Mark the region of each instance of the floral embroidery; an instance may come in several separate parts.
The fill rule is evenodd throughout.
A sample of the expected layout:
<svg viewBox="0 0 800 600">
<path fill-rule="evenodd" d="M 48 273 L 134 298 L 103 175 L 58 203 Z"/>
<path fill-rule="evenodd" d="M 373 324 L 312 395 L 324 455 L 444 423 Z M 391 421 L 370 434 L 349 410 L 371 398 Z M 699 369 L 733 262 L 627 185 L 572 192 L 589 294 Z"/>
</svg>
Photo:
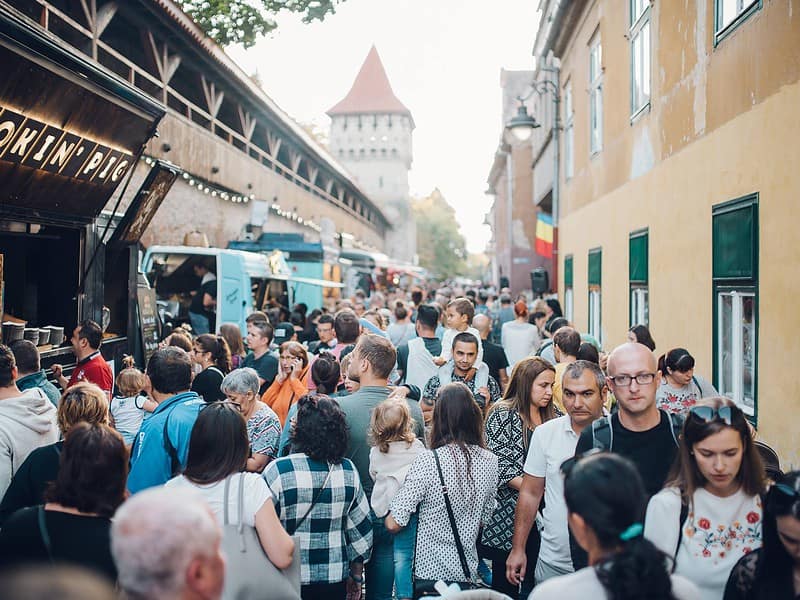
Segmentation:
<svg viewBox="0 0 800 600">
<path fill-rule="evenodd" d="M 729 526 L 721 524 L 714 526 L 709 518 L 701 517 L 695 520 L 693 514 L 689 514 L 684 532 L 685 536 L 691 539 L 699 545 L 700 549 L 699 555 L 706 558 L 715 557 L 723 559 L 738 547 L 743 547 L 743 554 L 750 552 L 754 543 L 760 546 L 761 536 L 761 515 L 755 511 L 749 511 L 746 516 L 747 523 L 743 524 L 739 521 L 735 521 Z"/>
</svg>

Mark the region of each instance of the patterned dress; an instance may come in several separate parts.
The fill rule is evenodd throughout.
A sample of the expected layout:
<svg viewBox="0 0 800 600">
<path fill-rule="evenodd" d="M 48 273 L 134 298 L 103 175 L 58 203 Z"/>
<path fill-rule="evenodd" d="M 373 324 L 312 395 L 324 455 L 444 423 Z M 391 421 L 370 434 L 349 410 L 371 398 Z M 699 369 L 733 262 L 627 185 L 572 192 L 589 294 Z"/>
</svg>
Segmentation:
<svg viewBox="0 0 800 600">
<path fill-rule="evenodd" d="M 263 454 L 269 457 L 269 461 L 278 456 L 278 448 L 282 430 L 279 419 L 273 410 L 259 401 L 259 406 L 256 411 L 247 421 L 247 428 L 252 454 Z"/>
</svg>

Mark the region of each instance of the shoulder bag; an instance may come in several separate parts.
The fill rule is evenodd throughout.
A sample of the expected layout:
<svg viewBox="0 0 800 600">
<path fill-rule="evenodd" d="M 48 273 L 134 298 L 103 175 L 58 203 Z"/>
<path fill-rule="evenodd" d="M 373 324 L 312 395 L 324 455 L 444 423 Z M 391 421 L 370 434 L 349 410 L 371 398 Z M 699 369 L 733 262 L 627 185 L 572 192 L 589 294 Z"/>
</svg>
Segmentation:
<svg viewBox="0 0 800 600">
<path fill-rule="evenodd" d="M 448 584 L 455 583 L 463 590 L 476 589 L 482 587 L 477 584 L 473 583 L 465 553 L 458 531 L 451 502 L 449 498 L 448 488 L 445 484 L 438 454 L 435 449 L 433 453 L 444 499 L 451 530 L 454 538 L 461 566 L 464 576 L 464 581 L 450 582 L 444 582 Z M 440 596 L 440 593 L 434 587 L 437 581 L 432 580 L 418 579 L 414 577 L 414 598 L 416 599 L 428 596 Z"/>
<path fill-rule="evenodd" d="M 244 473 L 239 473 L 237 512 L 238 519 L 236 523 L 231 523 L 229 519 L 229 488 L 232 475 L 225 479 L 224 496 L 224 516 L 222 549 L 227 558 L 225 580 L 222 596 L 222 600 L 258 600 L 265 597 L 265 591 L 269 590 L 268 597 L 277 600 L 301 600 L 300 569 L 300 553 L 299 544 L 295 545 L 294 556 L 291 564 L 287 569 L 281 570 L 274 566 L 263 550 L 255 528 L 243 523 L 244 488 Z"/>
</svg>

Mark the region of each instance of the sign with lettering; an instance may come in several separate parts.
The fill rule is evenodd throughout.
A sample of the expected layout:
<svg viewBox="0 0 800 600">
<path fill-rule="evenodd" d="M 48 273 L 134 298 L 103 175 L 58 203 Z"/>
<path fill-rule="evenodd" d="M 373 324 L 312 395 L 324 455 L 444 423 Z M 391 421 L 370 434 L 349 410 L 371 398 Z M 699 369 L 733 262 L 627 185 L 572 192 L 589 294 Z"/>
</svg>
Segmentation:
<svg viewBox="0 0 800 600">
<path fill-rule="evenodd" d="M 0 161 L 21 165 L 98 185 L 118 184 L 133 164 L 133 155 L 127 151 L 109 147 L 97 141 L 26 116 L 6 107 L 0 106 Z"/>
</svg>

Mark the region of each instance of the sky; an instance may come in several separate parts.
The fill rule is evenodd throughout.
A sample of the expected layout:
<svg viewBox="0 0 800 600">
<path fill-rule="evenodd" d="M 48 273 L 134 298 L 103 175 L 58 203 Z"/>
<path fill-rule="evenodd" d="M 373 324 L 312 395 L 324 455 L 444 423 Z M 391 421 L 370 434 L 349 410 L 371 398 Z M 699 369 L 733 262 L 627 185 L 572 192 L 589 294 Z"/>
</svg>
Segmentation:
<svg viewBox="0 0 800 600">
<path fill-rule="evenodd" d="M 500 69 L 533 69 L 532 49 L 538 21 L 536 0 L 347 0 L 322 23 L 302 24 L 298 15 L 282 14 L 277 17 L 279 28 L 249 49 L 230 47 L 227 51 L 249 75 L 257 71 L 267 94 L 294 119 L 328 130 L 330 121 L 324 112 L 346 95 L 372 44 L 376 45 L 396 96 L 412 111 L 416 126 L 413 141 L 414 158 L 410 178 L 411 195 L 426 196 L 437 186 L 454 209 L 469 252 L 483 252 L 492 232 L 482 223 L 493 199 L 485 194 L 488 175 L 502 131 Z"/>
</svg>

